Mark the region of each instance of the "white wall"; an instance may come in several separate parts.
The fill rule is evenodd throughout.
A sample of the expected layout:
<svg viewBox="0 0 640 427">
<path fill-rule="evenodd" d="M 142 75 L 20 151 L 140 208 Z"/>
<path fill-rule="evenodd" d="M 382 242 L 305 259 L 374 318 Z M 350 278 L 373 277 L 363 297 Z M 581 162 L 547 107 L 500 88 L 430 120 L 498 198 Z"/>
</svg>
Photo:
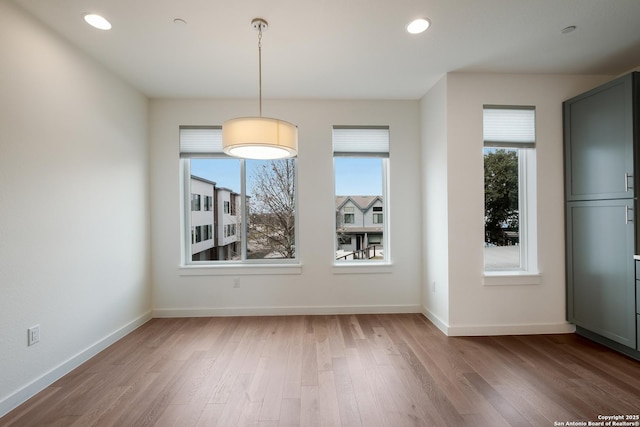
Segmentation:
<svg viewBox="0 0 640 427">
<path fill-rule="evenodd" d="M 449 323 L 449 294 L 448 290 L 449 274 L 449 251 L 448 188 L 447 113 L 447 76 L 445 76 L 421 99 L 421 138 L 422 150 L 421 163 L 423 186 L 422 202 L 423 218 L 423 270 L 422 303 L 424 314 L 441 329 L 446 330 Z"/>
<path fill-rule="evenodd" d="M 565 319 L 564 219 L 562 102 L 611 78 L 607 76 L 465 74 L 452 72 L 446 79 L 447 188 L 448 254 L 448 289 L 442 289 L 449 294 L 449 316 L 446 331 L 451 335 L 564 332 L 572 330 Z M 537 204 L 539 269 L 542 275 L 540 285 L 483 286 L 483 203 L 482 104 L 513 105 L 536 105 L 537 150 Z M 435 88 L 423 101 L 424 106 L 442 102 L 442 93 Z M 433 113 L 424 107 L 423 121 L 428 124 L 435 117 L 442 121 L 441 111 Z M 425 133 L 425 152 L 432 150 L 431 145 L 442 146 L 439 138 L 432 142 L 430 133 Z M 439 288 L 436 293 L 426 295 L 426 308 L 437 306 Z M 443 201 L 426 192 L 425 205 Z M 428 265 L 440 260 L 439 256 L 427 251 Z M 425 231 L 432 228 L 432 218 L 425 216 Z M 431 273 L 427 272 L 423 288 L 428 289 Z M 431 188 L 434 184 L 427 183 L 425 188 Z M 439 243 L 443 240 L 442 236 L 436 236 Z M 425 240 L 432 237 L 425 233 Z M 427 158 L 425 167 L 430 166 Z"/>
<path fill-rule="evenodd" d="M 183 315 L 326 313 L 348 312 L 420 311 L 421 241 L 419 102 L 415 101 L 335 101 L 266 100 L 264 104 L 265 114 L 293 122 L 299 126 L 299 250 L 302 266 L 298 274 L 266 274 L 264 269 L 259 271 L 244 269 L 217 270 L 218 275 L 184 275 L 180 268 L 180 213 L 178 131 L 179 125 L 219 125 L 231 117 L 255 114 L 258 100 L 153 100 L 150 104 L 150 115 L 153 279 L 154 285 L 154 316 Z M 373 268 L 359 269 L 362 274 L 340 274 L 332 267 L 334 246 L 334 209 L 332 143 L 331 139 L 332 125 L 390 125 L 390 206 L 392 266 L 383 270 Z M 240 277 L 240 288 L 233 288 L 233 276 Z M 290 270 L 276 269 L 276 273 L 285 273 Z"/>
<path fill-rule="evenodd" d="M 150 286 L 149 273 L 147 100 L 43 27 L 10 2 L 0 0 L 0 191 L 0 416 L 83 360 L 144 320 L 150 311 Z M 27 328 L 36 324 L 41 326 L 41 342 L 27 348 Z"/>
</svg>

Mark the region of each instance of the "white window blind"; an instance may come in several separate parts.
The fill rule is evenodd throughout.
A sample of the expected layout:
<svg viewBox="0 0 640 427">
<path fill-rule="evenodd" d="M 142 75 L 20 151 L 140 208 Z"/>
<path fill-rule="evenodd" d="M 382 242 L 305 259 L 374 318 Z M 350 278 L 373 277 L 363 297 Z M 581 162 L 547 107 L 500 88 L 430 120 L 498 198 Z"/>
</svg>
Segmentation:
<svg viewBox="0 0 640 427">
<path fill-rule="evenodd" d="M 389 126 L 363 126 L 359 127 L 349 126 L 334 126 L 332 135 L 334 156 L 383 157 L 388 157 L 389 153 Z"/>
<path fill-rule="evenodd" d="M 222 131 L 221 127 L 180 127 L 180 157 L 195 157 L 214 154 L 223 154 L 222 137 Z"/>
<path fill-rule="evenodd" d="M 483 132 L 484 146 L 489 147 L 509 147 L 534 148 L 536 139 L 535 126 L 535 107 L 525 106 L 495 106 L 485 105 L 483 109 Z"/>
</svg>

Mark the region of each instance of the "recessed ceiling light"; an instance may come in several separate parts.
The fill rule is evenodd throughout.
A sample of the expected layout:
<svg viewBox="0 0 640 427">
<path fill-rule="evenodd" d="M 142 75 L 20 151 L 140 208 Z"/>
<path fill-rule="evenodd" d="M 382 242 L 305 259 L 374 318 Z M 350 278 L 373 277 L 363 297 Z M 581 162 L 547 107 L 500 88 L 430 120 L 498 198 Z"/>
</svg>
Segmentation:
<svg viewBox="0 0 640 427">
<path fill-rule="evenodd" d="M 95 28 L 103 30 L 108 30 L 112 28 L 111 23 L 106 19 L 100 15 L 88 13 L 84 15 L 84 19 L 87 23 Z"/>
<path fill-rule="evenodd" d="M 174 24 L 181 26 L 186 25 L 187 23 L 184 19 L 178 18 L 176 18 L 173 20 Z"/>
<path fill-rule="evenodd" d="M 408 24 L 406 28 L 409 33 L 413 34 L 417 34 L 421 33 L 425 31 L 430 27 L 431 23 L 428 19 L 424 18 L 420 18 L 412 21 Z"/>
<path fill-rule="evenodd" d="M 561 31 L 562 34 L 567 34 L 573 32 L 578 27 L 574 26 L 568 26 L 564 28 Z"/>
</svg>

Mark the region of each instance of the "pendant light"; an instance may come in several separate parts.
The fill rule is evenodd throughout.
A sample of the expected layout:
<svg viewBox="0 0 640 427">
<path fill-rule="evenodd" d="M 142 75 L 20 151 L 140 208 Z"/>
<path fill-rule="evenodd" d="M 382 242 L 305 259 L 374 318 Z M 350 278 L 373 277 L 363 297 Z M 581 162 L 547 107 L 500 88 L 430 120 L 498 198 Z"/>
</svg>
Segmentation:
<svg viewBox="0 0 640 427">
<path fill-rule="evenodd" d="M 245 117 L 230 119 L 223 123 L 222 131 L 223 151 L 227 154 L 235 157 L 251 159 L 276 159 L 293 157 L 297 155 L 297 126 L 282 120 L 262 116 L 262 60 L 261 49 L 262 33 L 268 28 L 268 24 L 264 19 L 256 18 L 251 21 L 252 26 L 258 33 L 259 91 L 259 117 Z"/>
</svg>

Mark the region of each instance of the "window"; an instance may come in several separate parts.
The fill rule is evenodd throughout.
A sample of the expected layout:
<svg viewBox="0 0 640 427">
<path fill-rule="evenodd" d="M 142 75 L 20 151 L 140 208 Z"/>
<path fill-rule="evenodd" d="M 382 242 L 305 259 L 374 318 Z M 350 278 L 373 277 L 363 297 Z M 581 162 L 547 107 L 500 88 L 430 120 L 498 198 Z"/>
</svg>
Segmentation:
<svg viewBox="0 0 640 427">
<path fill-rule="evenodd" d="M 211 211 L 213 207 L 212 198 L 211 196 L 204 196 L 204 205 L 205 211 Z"/>
<path fill-rule="evenodd" d="M 191 211 L 200 211 L 201 201 L 201 195 L 199 194 L 191 194 Z"/>
<path fill-rule="evenodd" d="M 344 212 L 343 216 L 343 220 L 345 224 L 354 224 L 355 220 L 354 207 L 350 206 L 346 206 L 343 210 Z"/>
<path fill-rule="evenodd" d="M 180 127 L 180 153 L 184 194 L 191 195 L 191 207 L 184 203 L 184 230 L 192 230 L 193 235 L 190 241 L 184 241 L 184 264 L 259 263 L 290 263 L 297 260 L 296 243 L 296 159 L 268 160 L 245 160 L 226 156 L 222 151 L 221 129 L 217 127 Z M 195 194 L 204 195 L 205 210 L 194 209 Z M 211 208 L 206 210 L 207 196 L 211 201 Z M 211 234 L 210 240 L 202 238 Z M 206 227 L 198 231 L 198 226 Z"/>
<path fill-rule="evenodd" d="M 484 217 L 485 230 L 484 235 L 484 266 L 486 272 L 533 272 L 537 270 L 536 226 L 535 209 L 536 200 L 535 187 L 535 108 L 518 106 L 485 106 L 483 112 L 484 136 L 484 196 L 485 200 Z"/>
<path fill-rule="evenodd" d="M 238 195 L 232 193 L 230 196 L 230 214 L 233 215 L 237 215 L 238 197 Z"/>
<path fill-rule="evenodd" d="M 370 236 L 369 241 L 370 244 L 382 244 L 382 240 L 380 235 L 373 235 L 375 236 Z"/>
<path fill-rule="evenodd" d="M 382 207 L 380 206 L 375 206 L 371 209 L 373 209 L 373 223 L 376 224 L 382 224 L 383 222 L 383 218 Z"/>
<path fill-rule="evenodd" d="M 224 237 L 231 237 L 236 235 L 236 224 L 226 224 L 224 230 Z"/>
<path fill-rule="evenodd" d="M 195 229 L 195 243 L 198 243 L 202 241 L 202 226 L 196 226 Z"/>
<path fill-rule="evenodd" d="M 351 245 L 352 241 L 352 237 L 351 236 L 343 235 L 341 236 L 339 236 L 339 244 L 344 245 Z"/>
<path fill-rule="evenodd" d="M 389 260 L 388 229 L 383 221 L 384 215 L 388 216 L 387 205 L 387 172 L 389 152 L 389 128 L 385 126 L 352 127 L 348 126 L 334 126 L 333 131 L 335 202 L 335 259 L 337 263 L 370 261 L 385 262 Z"/>
</svg>

